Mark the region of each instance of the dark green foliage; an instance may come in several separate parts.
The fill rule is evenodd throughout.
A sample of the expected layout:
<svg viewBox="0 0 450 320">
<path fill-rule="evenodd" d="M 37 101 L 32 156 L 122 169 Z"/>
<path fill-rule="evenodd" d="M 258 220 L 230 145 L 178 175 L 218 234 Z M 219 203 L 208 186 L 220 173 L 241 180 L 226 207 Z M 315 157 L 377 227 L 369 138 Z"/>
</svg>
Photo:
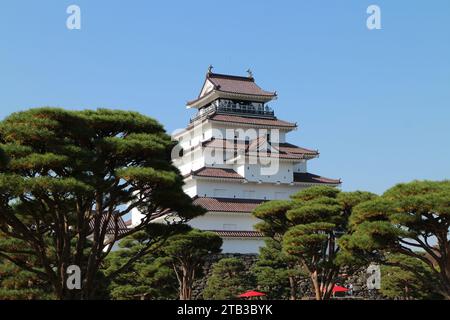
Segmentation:
<svg viewBox="0 0 450 320">
<path fill-rule="evenodd" d="M 30 263 L 31 259 L 17 260 L 8 248 L 0 246 L 0 256 L 13 261 L 22 269 L 32 273 L 52 285 L 55 296 L 60 299 L 89 299 L 95 296 L 96 282 L 100 266 L 109 252 L 110 245 L 131 233 L 146 229 L 150 222 L 160 216 L 160 212 L 177 212 L 183 222 L 204 212 L 191 204 L 191 200 L 182 190 L 183 180 L 178 171 L 171 163 L 171 152 L 173 143 L 160 124 L 153 119 L 134 112 L 102 109 L 81 111 L 69 111 L 51 108 L 42 108 L 15 113 L 0 122 L 0 150 L 2 150 L 0 172 L 0 229 L 6 236 L 24 241 L 35 259 L 35 265 Z M 142 224 L 124 234 L 116 228 L 108 228 L 107 220 L 118 227 L 117 220 L 130 213 L 134 209 L 138 209 L 145 215 Z M 66 285 L 67 274 L 66 269 L 71 263 L 82 267 L 82 290 L 67 290 Z M 137 254 L 147 254 L 145 249 Z"/>
<path fill-rule="evenodd" d="M 292 208 L 293 204 L 290 200 L 275 200 L 271 201 L 265 202 L 260 205 L 253 211 L 253 215 L 258 218 L 262 220 L 262 222 L 256 225 L 256 229 L 264 233 L 266 236 L 280 240 L 282 236 L 292 224 L 286 216 L 286 212 Z"/>
<path fill-rule="evenodd" d="M 155 243 L 147 255 L 143 256 L 118 276 L 109 286 L 110 294 L 113 299 L 172 299 L 179 298 L 183 300 L 188 300 L 192 298 L 192 288 L 194 280 L 202 274 L 202 268 L 208 255 L 220 253 L 222 240 L 217 234 L 193 229 L 184 224 L 176 227 L 168 226 L 163 228 L 172 233 L 165 241 Z M 104 274 L 108 275 L 120 268 L 127 261 L 143 248 L 147 248 L 148 236 L 145 232 L 139 232 L 122 240 L 119 245 L 121 250 L 111 253 L 107 260 L 107 267 Z M 155 231 L 152 234 L 154 238 Z"/>
<path fill-rule="evenodd" d="M 153 250 L 140 258 L 120 273 L 114 279 L 108 286 L 109 295 L 111 299 L 120 300 L 161 299 L 173 299 L 177 297 L 178 293 L 178 283 L 169 258 L 162 255 L 160 248 L 163 244 L 161 243 L 155 243 Z M 120 241 L 118 250 L 111 253 L 107 258 L 105 262 L 105 274 L 108 275 L 120 268 L 131 258 L 136 256 L 139 251 L 145 248 L 148 237 L 144 231 L 140 231 Z"/>
<path fill-rule="evenodd" d="M 438 280 L 435 284 L 437 290 L 448 299 L 450 299 L 450 248 L 449 244 L 450 208 L 450 181 L 433 182 L 429 181 L 415 181 L 410 183 L 400 184 L 388 190 L 380 198 L 358 205 L 351 216 L 350 223 L 352 233 L 341 240 L 341 245 L 349 255 L 356 257 L 361 261 L 374 260 L 384 263 L 385 253 L 400 253 L 421 260 L 433 271 Z"/>
<path fill-rule="evenodd" d="M 299 287 L 299 282 L 308 276 L 307 274 L 298 263 L 297 259 L 285 254 L 282 250 L 282 246 L 281 243 L 272 239 L 268 239 L 265 246 L 261 247 L 257 262 L 253 268 L 252 271 L 256 278 L 257 284 L 259 289 L 267 293 L 267 297 L 270 299 L 289 299 L 294 300 L 302 297 L 302 293 Z"/>
<path fill-rule="evenodd" d="M 255 282 L 251 274 L 245 270 L 245 266 L 243 262 L 237 258 L 223 258 L 213 265 L 212 273 L 207 282 L 207 285 L 203 293 L 203 298 L 210 300 L 224 300 L 237 299 L 238 295 L 249 290 L 254 290 Z"/>
<path fill-rule="evenodd" d="M 162 252 L 169 260 L 177 277 L 179 284 L 179 294 L 180 300 L 190 300 L 192 297 L 192 287 L 196 277 L 202 275 L 202 268 L 208 256 L 221 252 L 222 240 L 217 234 L 193 229 L 193 230 L 170 237 L 162 249 Z"/>
<path fill-rule="evenodd" d="M 6 167 L 6 166 L 8 162 L 8 158 L 4 150 L 0 146 L 0 169 Z"/>
<path fill-rule="evenodd" d="M 354 260 L 350 260 L 345 255 L 341 256 L 340 250 L 337 244 L 337 239 L 346 234 L 348 227 L 348 220 L 354 206 L 373 198 L 375 195 L 363 192 L 344 193 L 333 187 L 317 186 L 305 189 L 291 196 L 292 201 L 271 201 L 264 204 L 255 209 L 254 215 L 263 221 L 256 226 L 261 231 L 276 241 L 282 241 L 283 251 L 289 256 L 296 259 L 298 268 L 304 268 L 310 275 L 317 299 L 326 299 L 330 297 L 333 286 L 339 275 L 341 266 L 352 267 L 357 267 Z"/>
<path fill-rule="evenodd" d="M 403 300 L 418 299 L 422 300 L 427 299 L 439 299 L 443 297 L 436 291 L 435 283 L 439 280 L 428 265 L 419 259 L 401 254 L 395 254 L 393 255 L 389 255 L 386 261 L 387 265 L 381 267 L 381 293 L 386 297 L 390 299 L 401 299 Z"/>
<path fill-rule="evenodd" d="M 21 269 L 14 264 L 8 261 L 2 261 L 0 264 L 0 300 L 42 300 L 53 299 L 54 296 L 51 293 L 51 287 L 46 283 L 40 279 L 33 273 L 28 272 Z"/>
<path fill-rule="evenodd" d="M 26 300 L 51 299 L 55 297 L 51 294 L 52 289 L 49 283 L 41 279 L 34 273 L 22 269 L 8 260 L 0 258 L 0 300 Z M 12 238 L 8 238 L 0 233 L 0 245 L 3 247 L 9 248 L 10 251 L 14 251 L 13 257 L 18 260 L 23 261 L 30 265 L 36 265 L 36 258 L 28 254 L 28 251 L 26 245 L 23 241 Z M 20 253 L 24 251 L 24 255 Z"/>
</svg>

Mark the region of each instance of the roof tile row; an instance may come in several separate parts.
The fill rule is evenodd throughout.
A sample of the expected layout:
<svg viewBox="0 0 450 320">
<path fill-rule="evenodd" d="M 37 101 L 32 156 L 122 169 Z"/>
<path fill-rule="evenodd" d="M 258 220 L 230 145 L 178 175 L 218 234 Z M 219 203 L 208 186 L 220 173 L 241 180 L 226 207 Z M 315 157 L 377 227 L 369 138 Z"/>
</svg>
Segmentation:
<svg viewBox="0 0 450 320">
<path fill-rule="evenodd" d="M 233 238 L 263 238 L 264 236 L 265 235 L 261 232 L 255 231 L 246 231 L 226 230 L 207 230 L 217 234 L 222 237 Z"/>
</svg>

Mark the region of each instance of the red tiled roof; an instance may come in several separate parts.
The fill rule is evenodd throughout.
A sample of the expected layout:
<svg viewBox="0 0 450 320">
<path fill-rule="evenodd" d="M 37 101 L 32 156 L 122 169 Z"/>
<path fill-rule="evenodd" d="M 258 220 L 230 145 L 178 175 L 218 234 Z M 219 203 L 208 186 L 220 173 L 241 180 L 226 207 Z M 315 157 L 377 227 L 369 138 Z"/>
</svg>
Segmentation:
<svg viewBox="0 0 450 320">
<path fill-rule="evenodd" d="M 258 205 L 266 200 L 248 199 L 220 198 L 199 197 L 194 199 L 193 203 L 202 207 L 208 211 L 219 212 L 242 212 L 249 213 L 253 211 Z"/>
<path fill-rule="evenodd" d="M 204 99 L 210 98 L 215 93 L 220 93 L 236 95 L 242 95 L 251 96 L 251 98 L 258 98 L 263 100 L 268 101 L 272 99 L 277 96 L 276 92 L 272 92 L 266 91 L 260 88 L 255 82 L 254 77 L 248 77 L 211 73 L 206 74 L 205 84 L 208 80 L 213 84 L 214 88 L 206 94 L 200 95 L 194 100 L 186 102 L 188 105 L 192 105 Z"/>
<path fill-rule="evenodd" d="M 332 179 L 319 176 L 314 174 L 308 173 L 294 173 L 294 182 L 306 183 L 310 183 L 331 184 L 341 184 L 341 180 L 339 179 Z"/>
<path fill-rule="evenodd" d="M 251 95 L 270 96 L 274 96 L 277 94 L 274 92 L 269 92 L 262 89 L 256 84 L 253 77 L 246 77 L 229 75 L 210 73 L 206 77 L 215 85 L 215 89 L 224 92 L 243 94 Z"/>
<path fill-rule="evenodd" d="M 123 220 L 122 217 L 118 217 L 117 219 L 118 235 L 120 235 L 124 234 L 129 231 L 128 227 L 127 226 Z M 116 222 L 115 221 L 114 216 L 109 219 L 106 229 L 106 234 L 110 235 L 114 235 L 116 226 Z M 106 214 L 103 214 L 101 218 L 100 225 L 102 230 L 107 217 L 107 215 Z M 94 218 L 89 221 L 90 232 L 93 232 L 94 226 Z"/>
<path fill-rule="evenodd" d="M 204 167 L 191 173 L 186 176 L 188 176 L 193 175 L 191 176 L 208 177 L 218 178 L 239 179 L 245 179 L 240 175 L 235 171 L 236 170 L 225 168 L 220 168 Z"/>
<path fill-rule="evenodd" d="M 274 144 L 271 146 L 280 152 L 269 154 L 267 152 L 267 156 L 278 157 L 284 159 L 303 159 L 306 157 L 314 157 L 318 155 L 318 151 L 308 149 L 304 148 L 288 143 L 281 143 L 277 144 Z M 264 144 L 260 141 L 265 137 L 255 139 L 246 145 L 244 141 L 237 141 L 236 146 L 236 150 L 245 150 L 249 156 L 250 155 L 257 156 L 257 149 Z M 230 140 L 217 139 L 213 139 L 208 141 L 203 142 L 203 147 L 217 148 L 221 148 L 230 150 L 234 149 L 234 141 Z M 266 152 L 265 150 L 262 152 Z"/>
<path fill-rule="evenodd" d="M 318 151 L 314 150 L 308 149 L 301 147 L 288 143 L 280 143 L 277 148 L 278 148 L 280 152 L 295 154 L 305 154 L 318 155 Z"/>
<path fill-rule="evenodd" d="M 203 142 L 202 144 L 204 147 L 217 148 L 230 149 L 234 149 L 234 141 L 232 140 L 218 139 L 213 138 L 211 139 Z M 236 144 L 236 148 L 240 150 L 244 149 L 245 147 L 245 142 L 241 141 L 238 140 Z"/>
<path fill-rule="evenodd" d="M 213 114 L 209 119 L 213 121 L 222 122 L 242 124 L 256 125 L 267 126 L 281 127 L 294 128 L 298 126 L 294 123 L 292 123 L 285 121 L 276 119 L 266 118 L 249 117 L 232 115 L 220 114 Z"/>
<path fill-rule="evenodd" d="M 300 154 L 294 154 L 274 153 L 269 153 L 259 152 L 261 153 L 255 152 L 249 152 L 245 154 L 248 156 L 259 158 L 269 158 L 278 159 L 293 160 L 310 159 L 311 157 L 310 155 Z"/>
<path fill-rule="evenodd" d="M 208 230 L 208 231 L 216 233 L 220 236 L 222 237 L 237 238 L 263 238 L 264 236 L 265 235 L 261 232 L 255 231 L 245 231 L 225 230 Z"/>
</svg>

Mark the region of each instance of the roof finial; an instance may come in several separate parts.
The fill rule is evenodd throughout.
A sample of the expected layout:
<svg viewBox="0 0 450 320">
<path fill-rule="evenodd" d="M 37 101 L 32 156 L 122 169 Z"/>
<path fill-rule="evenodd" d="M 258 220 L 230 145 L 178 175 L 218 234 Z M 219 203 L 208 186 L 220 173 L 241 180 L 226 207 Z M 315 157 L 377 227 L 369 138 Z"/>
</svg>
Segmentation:
<svg viewBox="0 0 450 320">
<path fill-rule="evenodd" d="M 253 78 L 253 73 L 251 69 L 249 68 L 246 72 L 248 73 L 248 77 L 251 78 Z"/>
<path fill-rule="evenodd" d="M 213 67 L 214 69 L 213 65 L 210 64 L 208 68 L 208 72 L 206 73 L 211 74 L 212 72 Z"/>
</svg>

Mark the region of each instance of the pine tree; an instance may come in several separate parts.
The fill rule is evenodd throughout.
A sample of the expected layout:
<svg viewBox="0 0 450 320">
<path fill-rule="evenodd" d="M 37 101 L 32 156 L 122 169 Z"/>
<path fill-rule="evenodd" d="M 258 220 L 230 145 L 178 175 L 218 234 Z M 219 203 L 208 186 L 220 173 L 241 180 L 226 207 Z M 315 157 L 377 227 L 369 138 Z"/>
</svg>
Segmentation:
<svg viewBox="0 0 450 320">
<path fill-rule="evenodd" d="M 273 299 L 286 299 L 295 300 L 301 297 L 302 292 L 299 286 L 301 280 L 305 279 L 307 276 L 306 272 L 298 265 L 298 261 L 290 256 L 283 252 L 281 243 L 272 239 L 265 240 L 265 246 L 261 247 L 257 262 L 252 269 L 252 271 L 256 278 L 258 287 L 261 290 L 267 293 L 268 298 Z"/>
<path fill-rule="evenodd" d="M 169 258 L 162 255 L 160 250 L 161 242 L 155 245 L 154 250 L 143 256 L 138 259 L 108 284 L 107 290 L 111 299 L 120 300 L 175 299 L 178 294 L 178 283 Z M 148 238 L 143 230 L 126 238 L 119 242 L 119 248 L 108 256 L 105 262 L 105 274 L 107 275 L 119 268 L 145 246 Z"/>
<path fill-rule="evenodd" d="M 51 108 L 42 108 L 15 113 L 0 122 L 0 149 L 8 162 L 0 167 L 0 230 L 8 237 L 24 241 L 29 249 L 28 255 L 36 258 L 36 265 L 29 259 L 18 259 L 6 247 L 0 247 L 0 257 L 14 263 L 19 267 L 50 283 L 57 299 L 89 299 L 94 297 L 99 269 L 115 242 L 135 232 L 149 230 L 153 220 L 168 212 L 178 213 L 180 223 L 205 212 L 192 204 L 192 200 L 182 191 L 183 179 L 171 162 L 171 152 L 174 144 L 158 122 L 135 112 L 99 109 L 95 111 L 69 111 Z M 119 230 L 119 219 L 135 209 L 139 209 L 144 217 L 136 228 L 128 230 Z M 67 269 L 71 264 L 81 267 L 82 290 L 70 290 L 66 287 Z M 123 268 L 118 268 L 116 272 L 110 274 L 110 279 L 118 275 Z M 138 257 L 133 257 L 123 265 L 124 269 Z M 148 252 L 144 249 L 136 255 L 144 255 Z M 153 245 L 153 239 L 147 243 L 149 247 Z"/>
<path fill-rule="evenodd" d="M 165 241 L 155 244 L 149 254 L 143 256 L 127 269 L 109 285 L 110 294 L 113 299 L 173 299 L 178 297 L 182 300 L 190 300 L 192 296 L 192 289 L 194 281 L 202 275 L 203 267 L 209 255 L 219 253 L 223 241 L 217 234 L 193 229 L 186 225 L 170 226 L 160 225 L 160 232 L 171 232 L 171 234 Z M 149 239 L 145 232 L 140 232 L 122 240 L 119 244 L 120 249 L 112 253 L 107 260 L 106 276 L 112 272 L 145 246 Z"/>
<path fill-rule="evenodd" d="M 283 251 L 288 255 L 297 259 L 298 265 L 308 271 L 317 300 L 329 299 L 334 285 L 338 278 L 341 267 L 356 267 L 356 263 L 351 265 L 348 256 L 342 256 L 337 242 L 338 238 L 347 233 L 348 219 L 354 207 L 358 204 L 374 197 L 374 195 L 365 192 L 343 193 L 336 188 L 323 186 L 318 186 L 305 189 L 291 196 L 292 201 L 271 201 L 262 204 L 254 210 L 254 215 L 263 221 L 256 226 L 261 231 L 267 236 L 282 242 Z"/>
<path fill-rule="evenodd" d="M 192 290 L 195 279 L 202 274 L 202 268 L 205 263 L 208 256 L 221 252 L 222 240 L 217 234 L 194 229 L 187 232 L 172 236 L 162 248 L 162 253 L 169 259 L 177 278 L 179 285 L 179 296 L 180 300 L 190 300 L 192 297 Z"/>
<path fill-rule="evenodd" d="M 436 277 L 435 290 L 447 299 L 450 299 L 450 248 L 449 244 L 450 210 L 450 181 L 435 182 L 431 181 L 414 181 L 409 183 L 399 184 L 386 191 L 382 196 L 356 206 L 350 218 L 351 233 L 341 239 L 341 246 L 348 254 L 361 261 L 373 260 L 382 264 L 386 262 L 386 257 L 390 254 L 402 254 L 420 260 L 428 266 Z"/>
<path fill-rule="evenodd" d="M 381 271 L 381 293 L 386 297 L 392 299 L 400 299 L 405 300 L 418 299 L 422 300 L 427 299 L 441 299 L 442 297 L 436 290 L 435 284 L 438 280 L 436 276 L 428 265 L 419 259 L 401 254 L 390 254 L 386 260 L 386 265 L 382 266 Z"/>
<path fill-rule="evenodd" d="M 7 259 L 0 258 L 0 300 L 26 300 L 49 299 L 53 299 L 51 287 L 49 283 L 41 279 L 33 273 L 22 269 Z M 26 243 L 17 239 L 5 237 L 5 235 L 0 232 L 0 246 L 9 248 L 10 252 L 15 251 L 13 255 L 14 259 L 24 261 L 30 265 L 36 265 L 36 258 L 26 253 L 20 254 L 27 251 Z"/>
<path fill-rule="evenodd" d="M 206 287 L 203 293 L 203 298 L 211 300 L 225 300 L 236 299 L 238 295 L 248 290 L 254 289 L 255 281 L 252 274 L 247 271 L 243 262 L 237 258 L 224 258 L 213 264 L 211 276 L 208 278 Z"/>
</svg>

